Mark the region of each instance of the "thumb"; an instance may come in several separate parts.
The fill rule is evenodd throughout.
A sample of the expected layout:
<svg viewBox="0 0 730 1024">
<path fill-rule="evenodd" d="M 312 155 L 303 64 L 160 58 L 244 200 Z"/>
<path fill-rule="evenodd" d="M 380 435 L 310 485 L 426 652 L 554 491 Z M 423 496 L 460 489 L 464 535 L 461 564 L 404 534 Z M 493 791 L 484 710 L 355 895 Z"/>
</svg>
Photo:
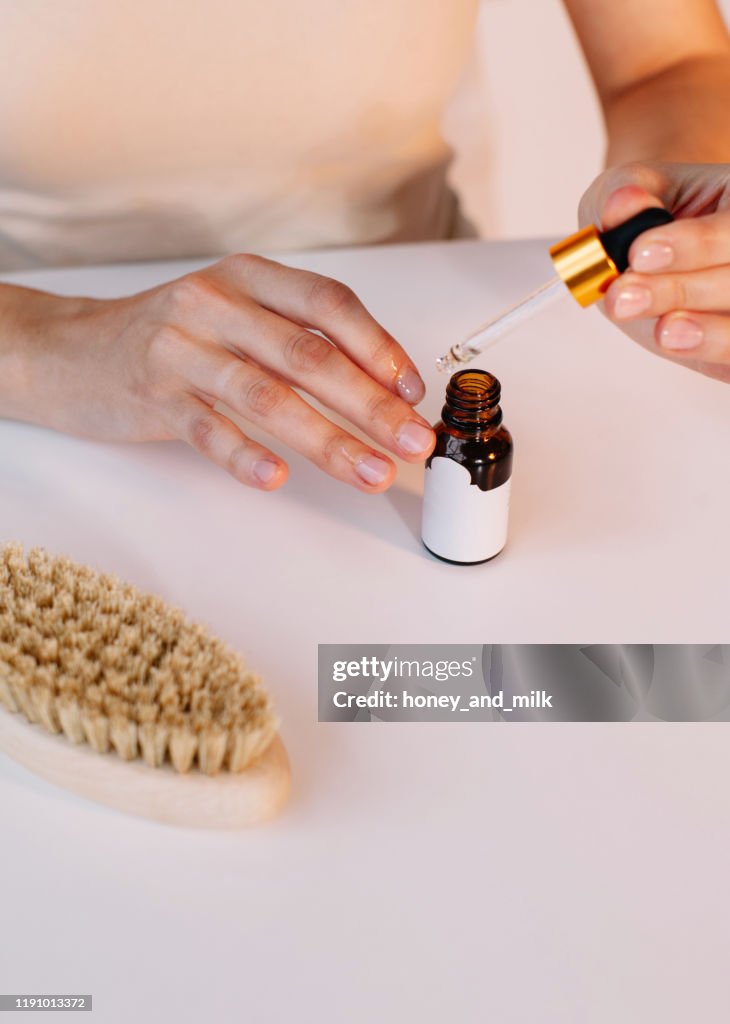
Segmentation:
<svg viewBox="0 0 730 1024">
<path fill-rule="evenodd" d="M 641 211 L 650 207 L 663 207 L 664 204 L 659 197 L 640 185 L 625 185 L 618 188 L 607 196 L 600 214 L 600 227 L 605 230 L 622 223 Z"/>
<path fill-rule="evenodd" d="M 677 189 L 662 165 L 634 163 L 608 169 L 595 180 L 583 196 L 579 205 L 579 222 L 581 227 L 592 223 L 603 229 L 611 228 L 649 207 L 671 207 Z"/>
</svg>

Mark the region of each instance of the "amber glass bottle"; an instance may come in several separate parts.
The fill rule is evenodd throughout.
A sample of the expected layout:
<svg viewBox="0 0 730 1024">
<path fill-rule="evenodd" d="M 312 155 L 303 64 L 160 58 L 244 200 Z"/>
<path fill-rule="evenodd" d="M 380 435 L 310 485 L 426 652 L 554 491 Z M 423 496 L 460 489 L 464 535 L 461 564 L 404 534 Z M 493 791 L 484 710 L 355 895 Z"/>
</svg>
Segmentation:
<svg viewBox="0 0 730 1024">
<path fill-rule="evenodd" d="M 499 553 L 506 543 L 513 447 L 511 435 L 502 423 L 500 382 L 491 374 L 478 368 L 456 372 L 448 383 L 441 421 L 435 426 L 437 444 L 426 464 L 422 525 L 422 539 L 427 549 L 441 559 L 458 564 L 477 564 L 487 561 Z"/>
</svg>

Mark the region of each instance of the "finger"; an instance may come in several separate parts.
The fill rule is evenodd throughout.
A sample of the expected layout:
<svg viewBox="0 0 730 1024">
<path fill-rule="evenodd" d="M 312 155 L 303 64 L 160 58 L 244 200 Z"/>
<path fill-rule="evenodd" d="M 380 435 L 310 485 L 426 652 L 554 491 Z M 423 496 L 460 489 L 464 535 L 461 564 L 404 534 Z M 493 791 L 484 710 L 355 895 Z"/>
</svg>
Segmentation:
<svg viewBox="0 0 730 1024">
<path fill-rule="evenodd" d="M 673 310 L 724 311 L 730 309 L 730 264 L 704 270 L 680 274 L 640 275 L 630 272 L 625 273 L 610 286 L 605 297 L 605 309 L 609 316 L 618 321 L 627 321 L 639 318 L 660 316 Z"/>
<path fill-rule="evenodd" d="M 190 395 L 175 410 L 173 426 L 177 436 L 186 441 L 198 452 L 228 472 L 241 483 L 267 491 L 275 489 L 285 482 L 288 474 L 288 466 L 269 450 L 245 436 L 231 420 L 215 411 L 200 398 Z"/>
<path fill-rule="evenodd" d="M 630 185 L 619 188 L 607 197 L 600 214 L 600 225 L 604 231 L 623 223 L 640 212 L 651 207 L 663 208 L 661 200 L 650 192 L 638 185 Z"/>
<path fill-rule="evenodd" d="M 677 311 L 660 318 L 656 324 L 655 333 L 656 342 L 664 352 L 680 357 L 689 357 L 695 362 L 718 364 L 730 367 L 730 316 L 702 313 L 694 311 Z"/>
<path fill-rule="evenodd" d="M 429 423 L 421 417 L 402 399 L 374 380 L 327 340 L 249 301 L 244 305 L 231 303 L 219 313 L 218 333 L 226 346 L 240 356 L 251 357 L 262 366 L 305 390 L 323 404 L 346 418 L 365 432 L 376 442 L 408 461 L 423 461 L 435 446 L 435 435 Z"/>
<path fill-rule="evenodd" d="M 669 269 L 674 272 L 691 271 L 704 267 L 730 263 L 730 210 L 705 216 L 685 218 L 644 233 L 632 245 L 629 255 L 632 269 L 644 273 L 652 273 Z"/>
<path fill-rule="evenodd" d="M 265 430 L 307 458 L 331 476 L 371 493 L 378 493 L 388 488 L 395 477 L 395 466 L 389 458 L 334 424 L 314 409 L 284 382 L 257 365 L 231 355 L 219 346 L 211 343 L 207 348 L 207 358 L 199 360 L 191 382 L 204 399 L 223 402 L 234 411 Z"/>
<path fill-rule="evenodd" d="M 581 225 L 593 223 L 606 229 L 616 226 L 647 207 L 656 206 L 670 208 L 676 188 L 661 166 L 638 163 L 632 163 L 609 169 L 600 175 L 583 196 L 579 206 L 579 218 Z"/>
<path fill-rule="evenodd" d="M 352 290 L 342 282 L 307 271 L 286 267 L 276 262 L 255 256 L 231 256 L 214 266 L 220 273 L 247 292 L 256 302 L 302 326 L 319 330 L 339 346 L 353 361 L 378 382 L 412 404 L 419 402 L 425 394 L 424 384 L 414 364 L 405 351 L 385 329 L 375 320 Z"/>
</svg>

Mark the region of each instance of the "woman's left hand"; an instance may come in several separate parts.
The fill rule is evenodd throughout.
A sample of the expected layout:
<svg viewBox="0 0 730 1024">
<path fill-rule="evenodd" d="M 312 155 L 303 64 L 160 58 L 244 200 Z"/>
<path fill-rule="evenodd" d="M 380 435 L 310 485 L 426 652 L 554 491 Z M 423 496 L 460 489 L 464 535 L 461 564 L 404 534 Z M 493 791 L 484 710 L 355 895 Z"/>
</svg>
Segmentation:
<svg viewBox="0 0 730 1024">
<path fill-rule="evenodd" d="M 664 206 L 677 218 L 675 222 L 646 231 L 631 245 L 629 269 L 610 286 L 601 305 L 605 314 L 627 334 L 648 349 L 712 377 L 730 382 L 730 164 L 705 164 L 637 163 L 609 169 L 596 179 L 581 200 L 579 212 L 580 224 L 594 223 L 602 229 L 610 228 L 649 206 Z"/>
</svg>

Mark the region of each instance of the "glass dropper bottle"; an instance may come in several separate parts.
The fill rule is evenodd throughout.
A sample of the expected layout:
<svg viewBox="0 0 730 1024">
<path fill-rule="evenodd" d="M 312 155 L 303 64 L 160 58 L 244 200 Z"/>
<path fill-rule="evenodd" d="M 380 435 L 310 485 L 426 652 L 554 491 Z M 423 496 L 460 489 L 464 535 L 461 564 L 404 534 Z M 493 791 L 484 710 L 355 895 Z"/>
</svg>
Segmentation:
<svg viewBox="0 0 730 1024">
<path fill-rule="evenodd" d="M 506 544 L 513 454 L 512 436 L 503 423 L 500 381 L 485 370 L 473 368 L 459 371 L 452 376 L 447 387 L 441 421 L 435 425 L 436 445 L 426 464 L 422 513 L 422 539 L 426 548 L 439 559 L 461 565 L 479 564 L 495 557 Z"/>
</svg>

